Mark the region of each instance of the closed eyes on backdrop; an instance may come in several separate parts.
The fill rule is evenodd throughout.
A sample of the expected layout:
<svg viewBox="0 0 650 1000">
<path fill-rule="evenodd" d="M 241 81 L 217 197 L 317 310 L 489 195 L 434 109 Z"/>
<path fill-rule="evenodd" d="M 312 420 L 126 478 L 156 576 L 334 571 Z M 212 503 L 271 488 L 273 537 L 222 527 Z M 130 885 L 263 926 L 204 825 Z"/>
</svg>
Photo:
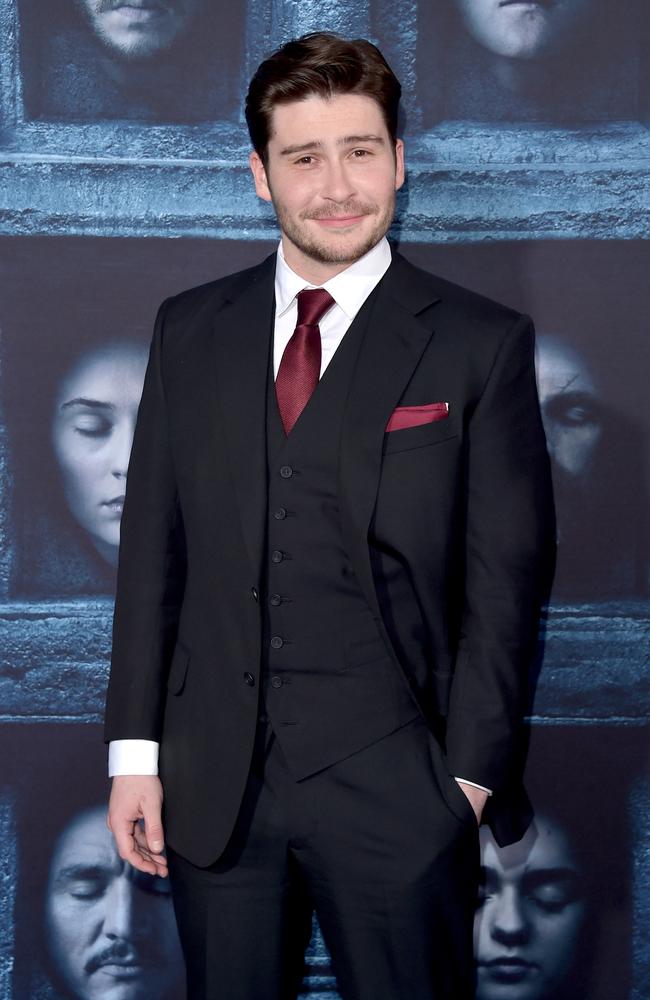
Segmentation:
<svg viewBox="0 0 650 1000">
<path fill-rule="evenodd" d="M 650 171 L 649 17 L 645 0 L 390 0 L 326 0 L 318 5 L 240 0 L 219 10 L 207 0 L 165 0 L 147 31 L 129 32 L 118 0 L 0 0 L 0 235 L 3 287 L 0 303 L 0 812 L 0 999 L 109 998 L 115 968 L 124 987 L 119 1000 L 180 1000 L 182 965 L 167 886 L 147 877 L 125 881 L 102 819 L 107 790 L 100 722 L 108 667 L 113 587 L 129 452 L 155 308 L 169 294 L 259 261 L 278 236 L 271 211 L 255 199 L 246 165 L 248 142 L 240 110 L 248 78 L 263 56 L 292 36 L 323 28 L 377 41 L 404 85 L 403 127 L 409 172 L 391 236 L 413 262 L 533 315 L 538 332 L 537 373 L 558 511 L 558 568 L 541 633 L 535 690 L 531 695 L 527 782 L 538 817 L 519 864 L 482 832 L 483 876 L 475 923 L 478 1000 L 639 1000 L 650 995 L 649 899 L 650 829 L 648 634 L 649 303 L 647 286 Z M 338 997 L 327 954 L 315 923 L 302 990 L 314 1000 Z"/>
</svg>

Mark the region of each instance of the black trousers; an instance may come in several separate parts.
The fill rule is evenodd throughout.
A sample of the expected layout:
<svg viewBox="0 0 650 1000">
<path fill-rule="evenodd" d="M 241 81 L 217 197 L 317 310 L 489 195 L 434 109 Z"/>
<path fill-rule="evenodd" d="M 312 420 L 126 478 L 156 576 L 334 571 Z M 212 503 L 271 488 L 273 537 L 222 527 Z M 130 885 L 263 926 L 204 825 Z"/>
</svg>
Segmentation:
<svg viewBox="0 0 650 1000">
<path fill-rule="evenodd" d="M 278 742 L 262 723 L 240 817 L 226 851 L 212 867 L 201 870 L 169 850 L 171 886 L 188 973 L 188 1000 L 296 1000 L 302 978 L 304 953 L 310 939 L 312 909 L 316 912 L 343 1000 L 465 1000 L 473 995 L 472 927 L 479 872 L 478 828 L 471 806 L 448 771 L 441 750 L 420 717 L 363 750 L 298 783 L 291 778 Z"/>
</svg>

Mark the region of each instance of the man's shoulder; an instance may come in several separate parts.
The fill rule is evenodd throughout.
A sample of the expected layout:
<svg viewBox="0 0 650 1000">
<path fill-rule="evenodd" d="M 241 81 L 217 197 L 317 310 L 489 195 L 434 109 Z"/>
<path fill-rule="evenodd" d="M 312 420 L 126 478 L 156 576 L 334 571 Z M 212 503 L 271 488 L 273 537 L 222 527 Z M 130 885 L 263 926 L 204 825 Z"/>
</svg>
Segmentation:
<svg viewBox="0 0 650 1000">
<path fill-rule="evenodd" d="M 462 322 L 472 327 L 503 329 L 511 327 L 523 318 L 520 312 L 509 306 L 488 297 L 467 287 L 451 281 L 413 263 L 399 253 L 394 253 L 394 263 L 399 279 L 408 276 L 408 281 L 427 291 L 432 300 L 436 300 L 436 323 L 443 317 L 448 317 L 451 321 Z"/>
<path fill-rule="evenodd" d="M 264 260 L 253 266 L 187 289 L 168 298 L 163 304 L 166 322 L 181 322 L 184 326 L 194 319 L 199 319 L 205 314 L 212 316 L 226 302 L 233 301 L 265 280 L 272 280 L 275 266 L 275 252 Z"/>
</svg>

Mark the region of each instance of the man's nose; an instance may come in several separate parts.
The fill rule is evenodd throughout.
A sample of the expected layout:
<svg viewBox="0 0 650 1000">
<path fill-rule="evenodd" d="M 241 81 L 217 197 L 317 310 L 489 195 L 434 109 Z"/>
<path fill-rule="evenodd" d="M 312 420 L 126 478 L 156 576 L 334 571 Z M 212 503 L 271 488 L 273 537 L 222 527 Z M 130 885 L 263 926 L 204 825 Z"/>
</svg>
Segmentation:
<svg viewBox="0 0 650 1000">
<path fill-rule="evenodd" d="M 116 426 L 113 435 L 111 442 L 111 473 L 117 479 L 122 479 L 126 478 L 128 466 L 133 439 L 134 428 L 131 422 L 125 420 Z"/>
<path fill-rule="evenodd" d="M 134 929 L 134 895 L 135 889 L 125 873 L 114 879 L 105 897 L 106 910 L 103 929 L 106 936 L 112 939 L 128 940 L 132 938 Z"/>
<path fill-rule="evenodd" d="M 504 944 L 512 946 L 523 943 L 529 938 L 529 924 L 520 895 L 516 888 L 509 887 L 504 889 L 498 902 L 492 913 L 491 930 L 492 937 Z"/>
<path fill-rule="evenodd" d="M 343 161 L 334 160 L 327 164 L 324 175 L 324 181 L 321 193 L 322 197 L 340 203 L 347 201 L 356 193 L 350 169 Z"/>
</svg>

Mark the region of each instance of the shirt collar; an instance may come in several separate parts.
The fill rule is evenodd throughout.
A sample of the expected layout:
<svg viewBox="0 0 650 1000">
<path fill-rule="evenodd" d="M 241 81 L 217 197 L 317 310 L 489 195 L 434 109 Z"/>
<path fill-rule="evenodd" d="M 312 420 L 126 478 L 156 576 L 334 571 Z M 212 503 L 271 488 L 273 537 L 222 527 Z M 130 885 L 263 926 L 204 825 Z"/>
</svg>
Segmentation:
<svg viewBox="0 0 650 1000">
<path fill-rule="evenodd" d="M 323 287 L 331 294 L 337 304 L 351 321 L 353 320 L 363 303 L 389 267 L 392 259 L 390 246 L 385 236 L 373 248 L 343 271 L 327 281 L 321 286 L 315 286 L 307 282 L 292 270 L 285 260 L 281 240 L 278 247 L 275 280 L 276 317 L 280 317 L 290 308 L 298 292 L 306 288 Z"/>
</svg>

